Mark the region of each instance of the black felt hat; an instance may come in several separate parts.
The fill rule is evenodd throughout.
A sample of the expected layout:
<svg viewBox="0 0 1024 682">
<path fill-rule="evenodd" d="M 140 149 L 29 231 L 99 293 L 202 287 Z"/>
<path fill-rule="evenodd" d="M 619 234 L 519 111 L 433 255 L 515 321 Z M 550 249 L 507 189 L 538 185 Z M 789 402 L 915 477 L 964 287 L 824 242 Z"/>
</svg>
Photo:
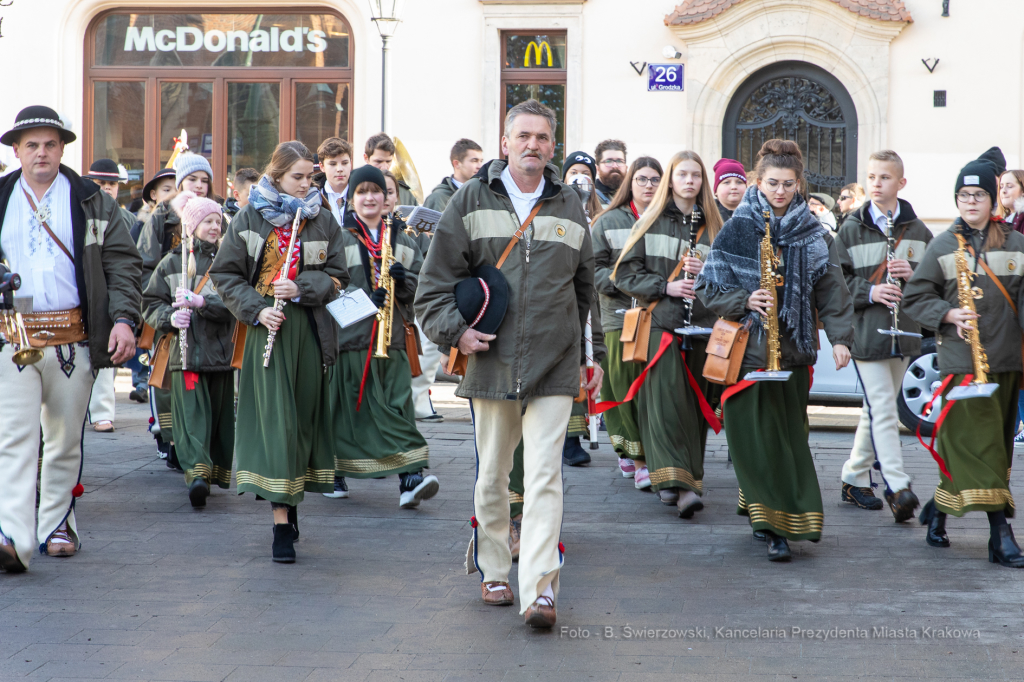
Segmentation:
<svg viewBox="0 0 1024 682">
<path fill-rule="evenodd" d="M 77 137 L 71 130 L 67 128 L 57 112 L 49 107 L 35 105 L 21 110 L 17 115 L 14 127 L 0 137 L 0 143 L 10 147 L 16 143 L 23 131 L 40 127 L 50 127 L 58 130 L 61 140 L 66 144 L 76 141 Z"/>
<path fill-rule="evenodd" d="M 144 186 L 142 196 L 145 201 L 152 201 L 151 195 L 157 183 L 164 178 L 171 178 L 173 181 L 176 177 L 176 172 L 174 168 L 164 168 L 157 172 Z"/>
<path fill-rule="evenodd" d="M 82 178 L 99 181 L 108 181 L 117 182 L 121 181 L 120 172 L 116 162 L 110 159 L 99 159 L 90 166 L 88 173 L 82 176 Z"/>
<path fill-rule="evenodd" d="M 481 265 L 470 277 L 459 282 L 454 289 L 457 307 L 469 326 L 479 332 L 487 334 L 495 334 L 502 322 L 508 307 L 509 293 L 507 281 L 500 271 L 492 265 Z"/>
</svg>

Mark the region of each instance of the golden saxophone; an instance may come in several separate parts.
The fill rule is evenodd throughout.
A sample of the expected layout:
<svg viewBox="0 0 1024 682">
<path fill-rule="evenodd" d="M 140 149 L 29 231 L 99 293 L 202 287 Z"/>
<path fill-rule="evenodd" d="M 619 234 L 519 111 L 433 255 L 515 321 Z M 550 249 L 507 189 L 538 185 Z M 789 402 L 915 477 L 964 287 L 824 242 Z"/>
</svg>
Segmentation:
<svg viewBox="0 0 1024 682">
<path fill-rule="evenodd" d="M 771 306 L 763 316 L 768 347 L 767 352 L 767 372 L 778 372 L 781 368 L 781 360 L 777 301 L 778 295 L 775 287 L 784 285 L 784 279 L 776 270 L 779 264 L 779 260 L 776 256 L 771 242 L 770 227 L 770 212 L 766 210 L 762 213 L 765 221 L 765 233 L 760 246 L 760 265 L 761 277 L 760 288 L 766 290 L 772 295 L 773 299 Z"/>
<path fill-rule="evenodd" d="M 983 292 L 980 288 L 972 286 L 973 282 L 977 275 L 971 271 L 967 260 L 966 243 L 962 235 L 957 233 L 958 248 L 955 254 L 955 264 L 957 275 L 957 283 L 959 306 L 972 312 L 977 313 L 974 300 L 983 298 Z M 977 318 L 971 322 L 971 327 L 963 333 L 963 337 L 970 347 L 974 369 L 974 379 L 972 383 L 979 384 L 988 384 L 987 373 L 989 369 L 986 353 L 980 341 L 980 333 Z"/>
<path fill-rule="evenodd" d="M 279 277 L 282 281 L 289 279 L 290 268 L 294 253 L 297 235 L 301 219 L 301 211 L 297 211 L 293 221 L 291 234 Z M 270 330 L 268 336 L 263 357 L 264 361 L 263 365 L 265 368 L 269 367 L 270 360 L 277 334 L 277 330 Z M 285 305 L 285 299 L 275 299 L 274 308 L 275 311 L 282 311 Z"/>
<path fill-rule="evenodd" d="M 377 312 L 377 335 L 373 357 L 378 358 L 388 358 L 388 346 L 391 340 L 395 289 L 395 283 L 389 272 L 390 267 L 395 262 L 391 242 L 391 234 L 392 228 L 390 216 L 386 216 L 381 229 L 385 231 L 381 238 L 381 273 L 377 285 L 387 291 L 386 305 Z"/>
</svg>

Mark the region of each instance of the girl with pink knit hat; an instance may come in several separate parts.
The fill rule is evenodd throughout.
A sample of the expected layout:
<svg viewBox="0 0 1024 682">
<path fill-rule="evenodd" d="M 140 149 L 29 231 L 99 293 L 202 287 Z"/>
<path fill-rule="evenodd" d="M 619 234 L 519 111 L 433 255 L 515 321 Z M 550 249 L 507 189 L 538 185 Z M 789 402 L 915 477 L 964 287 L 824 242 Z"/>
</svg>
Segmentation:
<svg viewBox="0 0 1024 682">
<path fill-rule="evenodd" d="M 183 239 L 179 247 L 171 250 L 159 263 L 142 297 L 146 322 L 160 334 L 171 335 L 168 369 L 172 372 L 172 394 L 173 440 L 179 462 L 184 471 L 190 502 L 194 508 L 204 508 L 213 483 L 226 490 L 230 485 L 234 440 L 234 383 L 231 362 L 233 349 L 232 336 L 235 320 L 210 282 L 209 271 L 215 257 L 222 232 L 223 211 L 218 202 L 184 190 L 171 201 L 171 206 L 181 219 Z M 179 339 L 183 330 L 187 341 L 184 367 Z"/>
</svg>

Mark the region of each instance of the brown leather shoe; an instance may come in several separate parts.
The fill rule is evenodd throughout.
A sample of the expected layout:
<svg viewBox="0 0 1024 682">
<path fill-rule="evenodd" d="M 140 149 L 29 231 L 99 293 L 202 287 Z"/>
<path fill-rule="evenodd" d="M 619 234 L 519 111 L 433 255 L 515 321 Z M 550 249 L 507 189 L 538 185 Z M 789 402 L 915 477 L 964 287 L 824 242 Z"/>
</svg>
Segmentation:
<svg viewBox="0 0 1024 682">
<path fill-rule="evenodd" d="M 522 519 L 522 514 L 510 520 L 509 538 L 508 542 L 513 562 L 518 561 L 520 551 L 521 525 Z"/>
<path fill-rule="evenodd" d="M 66 521 L 51 535 L 46 544 L 48 556 L 55 557 L 67 557 L 74 556 L 76 552 L 76 547 L 69 530 Z"/>
<path fill-rule="evenodd" d="M 508 583 L 500 581 L 481 582 L 482 598 L 485 603 L 491 605 L 510 605 L 514 603 L 514 595 Z M 504 589 L 491 590 L 490 587 L 497 587 L 500 586 Z"/>
<path fill-rule="evenodd" d="M 916 496 L 909 487 L 901 490 L 893 494 L 887 492 L 885 496 L 892 512 L 896 523 L 901 523 L 910 519 L 915 515 L 915 510 L 920 504 Z"/>
<path fill-rule="evenodd" d="M 19 559 L 13 543 L 9 538 L 0 533 L 0 569 L 10 573 L 17 573 L 24 572 L 26 569 Z"/>
<path fill-rule="evenodd" d="M 542 595 L 527 609 L 525 616 L 525 621 L 528 626 L 535 628 L 552 628 L 556 622 L 556 613 L 553 600 L 549 597 Z"/>
</svg>

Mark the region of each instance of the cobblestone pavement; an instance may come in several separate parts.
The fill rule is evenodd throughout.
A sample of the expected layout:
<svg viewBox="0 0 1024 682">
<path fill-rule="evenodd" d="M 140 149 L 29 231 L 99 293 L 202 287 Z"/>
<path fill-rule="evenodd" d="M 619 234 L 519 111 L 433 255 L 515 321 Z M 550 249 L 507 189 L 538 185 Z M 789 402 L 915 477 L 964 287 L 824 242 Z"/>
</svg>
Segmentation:
<svg viewBox="0 0 1024 682">
<path fill-rule="evenodd" d="M 302 536 L 294 566 L 270 562 L 271 517 L 268 505 L 218 489 L 203 512 L 190 509 L 182 478 L 159 461 L 146 427 L 148 411 L 118 396 L 117 433 L 102 436 L 86 428 L 85 494 L 78 507 L 84 549 L 73 559 L 36 558 L 25 575 L 0 575 L 0 680 L 35 679 L 352 681 L 525 680 L 652 682 L 671 680 L 1024 679 L 1024 574 L 986 561 L 987 524 L 983 514 L 949 522 L 950 549 L 929 548 L 917 523 L 894 525 L 889 511 L 865 512 L 839 503 L 839 473 L 853 436 L 847 431 L 813 430 L 811 437 L 825 502 L 826 534 L 819 544 L 797 543 L 792 564 L 771 565 L 736 508 L 737 488 L 723 437 L 711 437 L 706 468 L 707 507 L 688 522 L 619 475 L 611 449 L 604 441 L 589 467 L 565 470 L 565 557 L 557 627 L 549 633 L 526 629 L 516 607 L 484 607 L 479 600 L 478 576 L 465 576 L 463 562 L 470 529 L 474 453 L 468 409 L 443 385 L 436 392 L 445 423 L 425 426 L 442 492 L 415 512 L 398 509 L 397 479 L 351 481 L 351 498 L 337 501 L 313 494 L 299 507 Z M 937 481 L 936 466 L 911 436 L 903 435 L 904 450 L 919 496 L 927 500 Z"/>
</svg>

